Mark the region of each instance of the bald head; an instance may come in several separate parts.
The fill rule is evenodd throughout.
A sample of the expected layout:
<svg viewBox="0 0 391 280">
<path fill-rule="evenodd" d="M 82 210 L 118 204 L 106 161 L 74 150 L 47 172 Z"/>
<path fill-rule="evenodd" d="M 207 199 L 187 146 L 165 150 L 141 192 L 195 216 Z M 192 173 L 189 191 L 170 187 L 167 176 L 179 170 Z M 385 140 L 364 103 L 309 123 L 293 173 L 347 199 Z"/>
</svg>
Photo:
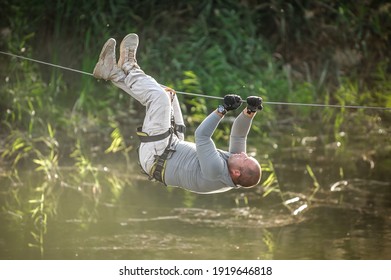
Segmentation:
<svg viewBox="0 0 391 280">
<path fill-rule="evenodd" d="M 261 174 L 262 174 L 260 165 L 256 159 L 248 156 L 244 152 L 239 154 L 232 154 L 228 160 L 228 166 L 231 177 L 234 183 L 243 187 L 252 187 L 256 185 L 260 182 L 261 178 Z"/>
</svg>

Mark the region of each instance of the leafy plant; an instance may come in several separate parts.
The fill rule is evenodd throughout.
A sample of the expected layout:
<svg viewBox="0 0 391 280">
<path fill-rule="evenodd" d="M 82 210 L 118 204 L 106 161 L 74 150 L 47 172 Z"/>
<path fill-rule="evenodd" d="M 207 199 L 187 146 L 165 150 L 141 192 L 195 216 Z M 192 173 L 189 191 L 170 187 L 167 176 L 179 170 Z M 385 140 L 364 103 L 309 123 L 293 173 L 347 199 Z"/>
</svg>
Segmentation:
<svg viewBox="0 0 391 280">
<path fill-rule="evenodd" d="M 270 160 L 267 164 L 262 164 L 261 166 L 263 174 L 264 172 L 269 173 L 269 174 L 266 180 L 263 181 L 261 185 L 263 189 L 264 190 L 263 197 L 265 197 L 272 193 L 277 193 L 281 194 L 281 190 L 279 188 L 278 179 L 272 163 Z"/>
</svg>

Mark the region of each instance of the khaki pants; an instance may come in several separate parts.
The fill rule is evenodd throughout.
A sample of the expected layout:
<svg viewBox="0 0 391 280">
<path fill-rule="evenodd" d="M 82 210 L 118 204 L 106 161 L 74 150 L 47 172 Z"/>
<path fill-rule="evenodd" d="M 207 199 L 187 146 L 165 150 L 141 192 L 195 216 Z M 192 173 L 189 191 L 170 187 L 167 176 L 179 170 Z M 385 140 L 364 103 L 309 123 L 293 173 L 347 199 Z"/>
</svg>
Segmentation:
<svg viewBox="0 0 391 280">
<path fill-rule="evenodd" d="M 171 94 L 167 92 L 151 77 L 147 75 L 140 69 L 132 69 L 123 81 L 113 82 L 113 84 L 122 89 L 146 107 L 146 112 L 142 127 L 142 131 L 151 136 L 165 133 L 171 126 L 171 114 L 174 114 L 175 123 L 179 125 L 184 125 L 182 114 L 176 94 L 171 102 Z M 149 174 L 155 159 L 155 155 L 161 155 L 164 151 L 168 144 L 170 137 L 154 142 L 140 143 L 139 156 L 140 163 L 145 172 Z M 173 146 L 179 139 L 174 134 L 172 144 Z M 178 136 L 183 140 L 183 134 Z"/>
</svg>

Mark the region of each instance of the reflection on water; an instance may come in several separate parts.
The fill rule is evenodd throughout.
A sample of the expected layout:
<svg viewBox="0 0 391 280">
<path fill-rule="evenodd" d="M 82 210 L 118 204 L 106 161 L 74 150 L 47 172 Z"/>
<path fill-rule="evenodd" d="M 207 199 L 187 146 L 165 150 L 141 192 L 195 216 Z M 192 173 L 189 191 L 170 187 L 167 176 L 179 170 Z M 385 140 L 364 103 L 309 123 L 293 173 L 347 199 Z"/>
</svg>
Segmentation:
<svg viewBox="0 0 391 280">
<path fill-rule="evenodd" d="M 196 195 L 177 188 L 166 188 L 156 183 L 150 182 L 140 175 L 136 163 L 130 166 L 122 159 L 96 167 L 82 174 L 75 167 L 61 168 L 61 174 L 55 179 L 48 180 L 32 169 L 19 173 L 19 179 L 4 172 L 1 176 L 0 259 L 238 259 L 391 259 L 391 222 L 390 145 L 387 133 L 355 137 L 351 135 L 340 142 L 329 142 L 325 136 L 302 136 L 282 129 L 279 134 L 271 135 L 267 143 L 261 143 L 256 139 L 250 139 L 253 147 L 267 149 L 257 156 L 261 161 L 266 160 L 265 155 L 273 162 L 280 191 L 262 197 L 262 189 L 232 191 L 213 195 Z"/>
</svg>

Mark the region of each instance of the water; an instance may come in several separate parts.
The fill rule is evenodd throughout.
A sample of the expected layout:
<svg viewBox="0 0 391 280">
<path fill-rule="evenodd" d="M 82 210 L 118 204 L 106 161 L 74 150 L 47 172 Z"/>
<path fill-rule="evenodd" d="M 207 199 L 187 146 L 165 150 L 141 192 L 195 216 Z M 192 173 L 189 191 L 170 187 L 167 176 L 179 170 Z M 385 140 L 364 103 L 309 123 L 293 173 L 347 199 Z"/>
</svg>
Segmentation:
<svg viewBox="0 0 391 280">
<path fill-rule="evenodd" d="M 5 170 L 0 178 L 2 184 L 0 198 L 2 209 L 0 217 L 0 259 L 219 259 L 391 259 L 391 218 L 390 133 L 380 123 L 365 133 L 357 133 L 361 128 L 354 127 L 343 133 L 337 141 L 329 135 L 320 133 L 317 129 L 304 129 L 289 125 L 282 125 L 270 132 L 270 136 L 265 141 L 250 136 L 250 145 L 260 161 L 267 164 L 268 158 L 273 162 L 281 193 L 274 192 L 263 198 L 261 188 L 234 191 L 212 195 L 196 195 L 177 188 L 167 188 L 157 183 L 150 182 L 140 174 L 136 163 L 132 161 L 127 165 L 124 157 L 118 155 L 113 159 L 94 159 L 96 169 L 82 173 L 73 167 L 61 167 L 58 177 L 50 180 L 29 166 L 20 171 L 20 181 L 10 178 Z M 134 158 L 134 150 L 129 157 Z"/>
</svg>

